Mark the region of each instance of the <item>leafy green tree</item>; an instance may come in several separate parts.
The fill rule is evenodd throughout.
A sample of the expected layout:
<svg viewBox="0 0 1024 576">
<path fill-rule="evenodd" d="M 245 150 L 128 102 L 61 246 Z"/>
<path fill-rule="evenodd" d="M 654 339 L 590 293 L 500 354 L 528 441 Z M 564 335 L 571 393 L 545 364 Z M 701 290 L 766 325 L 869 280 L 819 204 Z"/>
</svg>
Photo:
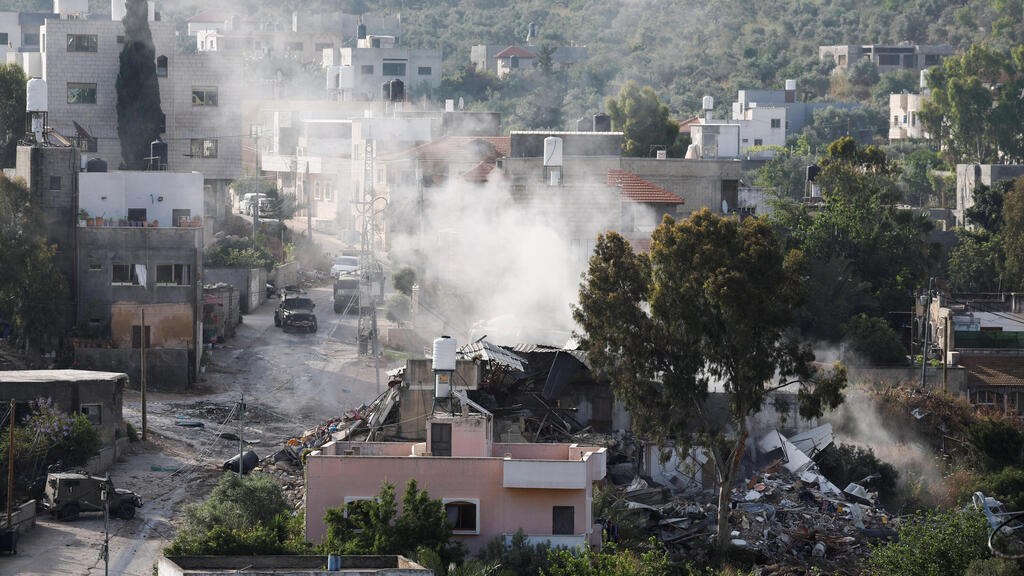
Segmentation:
<svg viewBox="0 0 1024 576">
<path fill-rule="evenodd" d="M 826 108 L 814 110 L 811 123 L 804 127 L 802 134 L 812 148 L 818 150 L 824 148 L 834 141 L 847 136 L 854 138 L 860 144 L 870 144 L 876 136 L 886 134 L 888 125 L 887 114 L 875 108 L 865 107 L 847 109 L 830 106 Z"/>
<path fill-rule="evenodd" d="M 635 254 L 627 241 L 614 231 L 600 236 L 579 291 L 579 302 L 572 314 L 581 329 L 580 340 L 596 369 L 611 375 L 615 395 L 633 415 L 635 428 L 662 445 L 668 437 L 689 438 L 688 431 L 695 427 L 716 461 L 720 547 L 728 542 L 729 497 L 745 447 L 748 415 L 759 411 L 770 391 L 790 385 L 798 386 L 802 415 L 810 416 L 841 403 L 846 371 L 838 364 L 830 374 L 817 373 L 812 364 L 814 353 L 787 333 L 796 311 L 804 301 L 804 260 L 801 252 L 784 250 L 766 219 L 749 218 L 739 222 L 714 215 L 706 208 L 679 222 L 667 216 L 653 233 L 650 253 Z M 701 407 L 714 385 L 727 395 L 731 406 L 730 421 L 713 420 Z"/>
<path fill-rule="evenodd" d="M 1008 420 L 998 420 L 986 418 L 969 425 L 964 431 L 964 437 L 971 454 L 981 468 L 992 471 L 996 471 L 1013 466 L 1017 467 L 1024 466 L 1024 434 L 1019 425 Z"/>
<path fill-rule="evenodd" d="M 159 86 L 156 73 L 156 55 L 148 20 L 148 5 L 146 0 L 127 0 L 124 20 L 125 40 L 120 57 L 120 69 L 116 80 L 118 135 L 120 139 L 122 160 L 126 168 L 137 171 L 145 168 L 145 158 L 149 156 L 150 143 L 159 136 L 163 118 L 160 102 Z"/>
<path fill-rule="evenodd" d="M 0 68 L 0 128 L 0 163 L 6 167 L 14 167 L 16 159 L 17 142 L 24 132 L 26 109 L 26 86 L 28 79 L 18 64 L 2 64 Z"/>
<path fill-rule="evenodd" d="M 965 210 L 965 216 L 973 223 L 980 227 L 986 232 L 993 234 L 998 234 L 1002 222 L 1003 204 L 1006 196 L 1012 191 L 1014 183 L 1012 180 L 1003 180 L 990 187 L 980 183 L 972 192 L 974 203 Z"/>
<path fill-rule="evenodd" d="M 991 557 L 983 559 L 977 559 L 971 562 L 967 569 L 965 576 L 1020 576 L 1024 573 L 1016 561 L 1001 558 Z"/>
<path fill-rule="evenodd" d="M 490 94 L 500 88 L 501 82 L 493 73 L 478 70 L 472 66 L 463 66 L 453 75 L 447 75 L 442 78 L 439 94 L 442 99 L 452 98 L 456 100 L 463 96 L 465 103 L 487 100 Z"/>
<path fill-rule="evenodd" d="M 55 342 L 62 335 L 65 310 L 64 303 L 68 301 L 68 289 L 64 277 L 53 265 L 56 248 L 46 243 L 42 212 L 32 200 L 30 192 L 21 180 L 13 181 L 0 175 L 0 269 L 8 271 L 0 275 L 0 319 L 6 319 L 12 327 L 12 342 L 29 346 L 39 346 Z"/>
<path fill-rule="evenodd" d="M 350 502 L 341 507 L 329 509 L 324 518 L 328 534 L 319 548 L 321 554 L 336 553 L 350 555 L 389 555 L 398 554 L 413 556 L 426 550 L 434 551 L 445 565 L 463 560 L 464 552 L 460 546 L 450 541 L 452 529 L 441 501 L 430 498 L 426 491 L 420 491 L 415 480 L 410 478 L 402 499 L 402 513 L 398 514 L 394 486 L 386 481 L 374 500 Z"/>
<path fill-rule="evenodd" d="M 617 550 L 613 545 L 609 551 L 595 552 L 588 547 L 576 552 L 564 549 L 549 551 L 549 567 L 539 573 L 543 576 L 668 576 L 673 573 L 668 554 L 665 550 L 657 548 L 641 553 L 630 550 Z M 652 540 L 651 545 L 656 545 Z"/>
<path fill-rule="evenodd" d="M 825 263 L 837 259 L 847 266 L 824 266 L 823 271 L 832 270 L 838 274 L 832 278 L 822 278 L 822 286 L 846 286 L 857 290 L 842 290 L 859 297 L 857 301 L 847 303 L 851 316 L 865 312 L 870 316 L 879 316 L 893 310 L 907 309 L 911 304 L 913 292 L 925 279 L 931 266 L 937 263 L 938 248 L 927 239 L 933 226 L 927 216 L 898 208 L 901 193 L 895 181 L 900 169 L 874 146 L 860 148 L 852 138 L 843 138 L 832 143 L 819 163 L 821 169 L 817 181 L 821 187 L 824 205 L 816 207 L 788 206 L 776 211 L 773 218 L 791 232 L 786 241 L 805 252 L 810 260 Z M 833 303 L 819 300 L 833 297 L 830 292 L 812 292 L 812 309 L 823 310 Z M 870 299 L 859 299 L 861 282 L 867 284 Z M 838 335 L 816 332 L 812 326 L 807 327 L 814 335 L 834 339 Z"/>
<path fill-rule="evenodd" d="M 782 152 L 776 154 L 763 166 L 757 171 L 756 182 L 758 186 L 768 187 L 774 189 L 774 196 L 780 200 L 798 201 L 806 195 L 806 167 L 816 163 L 816 159 L 808 154 L 799 154 L 795 152 Z"/>
<path fill-rule="evenodd" d="M 861 87 L 870 87 L 879 82 L 880 76 L 877 67 L 873 61 L 867 58 L 863 58 L 847 68 L 847 78 L 851 84 Z"/>
<path fill-rule="evenodd" d="M 904 161 L 901 178 L 903 182 L 907 187 L 909 195 L 907 199 L 913 206 L 920 206 L 935 205 L 929 202 L 931 196 L 939 191 L 934 190 L 932 181 L 929 177 L 932 171 L 945 165 L 937 152 L 924 148 L 913 151 Z"/>
<path fill-rule="evenodd" d="M 392 275 L 392 284 L 397 291 L 411 298 L 413 286 L 416 284 L 417 274 L 415 269 L 409 266 L 403 266 Z"/>
<path fill-rule="evenodd" d="M 555 52 L 555 47 L 544 43 L 539 49 L 537 57 L 537 66 L 540 71 L 546 75 L 552 74 L 554 65 L 553 60 L 553 56 Z"/>
<path fill-rule="evenodd" d="M 869 317 L 863 313 L 851 318 L 844 332 L 853 352 L 874 365 L 906 364 L 906 351 L 895 331 L 883 318 L 875 317 Z"/>
<path fill-rule="evenodd" d="M 878 82 L 874 86 L 871 91 L 874 104 L 885 109 L 888 109 L 891 94 L 899 94 L 905 92 L 912 93 L 917 91 L 919 87 L 919 79 L 912 71 L 893 71 L 881 75 Z"/>
<path fill-rule="evenodd" d="M 44 475 L 48 466 L 58 464 L 65 469 L 76 468 L 84 465 L 97 454 L 102 444 L 97 431 L 85 416 L 79 413 L 68 414 L 59 410 L 50 399 L 43 397 L 30 402 L 28 413 L 16 412 L 14 436 L 14 490 L 16 498 L 38 497 L 33 488 L 41 492 L 42 488 L 36 484 L 39 475 Z M 0 440 L 0 466 L 7 470 L 10 441 L 10 422 L 1 431 L 3 436 Z M 0 501 L 6 501 L 7 482 L 0 485 Z"/>
<path fill-rule="evenodd" d="M 1024 87 L 1024 48 L 1018 46 L 1011 55 L 985 46 L 973 45 L 969 50 L 955 57 L 945 59 L 942 66 L 931 68 L 927 80 L 932 96 L 924 105 L 919 116 L 927 131 L 942 144 L 952 162 L 993 162 L 1020 161 L 1024 156 L 1024 106 L 1019 97 Z"/>
<path fill-rule="evenodd" d="M 261 234 L 257 238 L 256 249 L 254 249 L 251 240 L 246 238 L 230 237 L 221 239 L 207 249 L 204 255 L 204 266 L 210 267 L 247 268 L 263 267 L 270 271 L 275 263 L 274 257 L 267 248 L 267 238 Z"/>
<path fill-rule="evenodd" d="M 1002 248 L 999 242 L 986 232 L 973 232 L 963 228 L 954 230 L 959 242 L 950 252 L 947 264 L 947 280 L 951 290 L 961 292 L 999 292 L 1001 287 Z"/>
<path fill-rule="evenodd" d="M 1003 270 L 1004 290 L 1021 291 L 1024 287 L 1024 178 L 1017 180 L 1012 189 L 1004 197 L 1002 213 L 1002 223 L 998 236 L 1004 259 Z"/>
<path fill-rule="evenodd" d="M 240 478 L 236 473 L 224 473 L 204 503 L 186 506 L 184 524 L 172 544 L 164 551 L 166 555 L 238 555 L 261 554 L 300 554 L 309 548 L 302 535 L 302 517 L 291 517 L 291 510 L 279 484 L 272 476 L 255 472 Z"/>
<path fill-rule="evenodd" d="M 624 132 L 623 154 L 627 156 L 637 156 L 644 157 L 653 155 L 652 147 L 657 146 L 672 147 L 679 135 L 679 123 L 671 119 L 668 107 L 660 102 L 653 88 L 645 85 L 642 89 L 636 82 L 628 82 L 622 88 L 617 99 L 609 98 L 606 102 L 606 107 L 614 129 Z"/>
<path fill-rule="evenodd" d="M 550 544 L 546 542 L 531 544 L 528 537 L 523 530 L 519 529 L 512 535 L 507 545 L 504 538 L 500 536 L 489 542 L 486 548 L 481 554 L 482 558 L 488 562 L 498 562 L 504 570 L 503 574 L 538 574 L 547 568 L 549 560 Z"/>
<path fill-rule="evenodd" d="M 887 576 L 898 574 L 905 576 L 923 576 L 963 574 L 973 561 L 991 557 L 987 547 L 987 521 L 980 512 L 954 509 L 946 512 L 919 513 L 911 518 L 905 518 L 897 530 L 898 541 L 873 545 L 870 556 L 861 565 L 864 576 Z"/>
</svg>

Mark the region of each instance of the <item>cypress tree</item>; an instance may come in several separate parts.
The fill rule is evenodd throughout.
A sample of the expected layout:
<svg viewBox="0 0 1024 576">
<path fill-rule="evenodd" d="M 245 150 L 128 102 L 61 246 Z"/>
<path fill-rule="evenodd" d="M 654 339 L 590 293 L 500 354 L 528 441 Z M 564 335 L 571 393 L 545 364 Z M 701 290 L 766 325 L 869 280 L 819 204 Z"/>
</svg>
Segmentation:
<svg viewBox="0 0 1024 576">
<path fill-rule="evenodd" d="M 160 104 L 159 87 L 156 73 L 155 48 L 148 22 L 148 5 L 146 0 L 126 0 L 126 14 L 123 20 L 125 32 L 125 43 L 120 56 L 120 70 L 116 81 L 118 132 L 121 145 L 122 164 L 125 169 L 140 170 L 146 167 L 145 159 L 149 154 L 149 144 L 159 136 L 163 115 Z"/>
</svg>

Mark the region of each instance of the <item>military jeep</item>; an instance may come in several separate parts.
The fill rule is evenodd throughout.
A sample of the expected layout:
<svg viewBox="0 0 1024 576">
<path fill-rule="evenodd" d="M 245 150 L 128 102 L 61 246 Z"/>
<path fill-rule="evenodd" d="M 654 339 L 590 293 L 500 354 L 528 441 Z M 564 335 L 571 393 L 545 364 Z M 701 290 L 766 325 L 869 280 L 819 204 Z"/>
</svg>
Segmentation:
<svg viewBox="0 0 1024 576">
<path fill-rule="evenodd" d="M 58 519 L 72 521 L 76 520 L 81 512 L 102 512 L 104 508 L 102 494 L 105 489 L 109 503 L 110 514 L 126 520 L 134 517 L 135 509 L 142 506 L 142 500 L 140 496 L 129 490 L 114 487 L 113 482 L 106 478 L 91 476 L 82 473 L 63 472 L 61 473 L 48 473 L 42 506 Z"/>
</svg>

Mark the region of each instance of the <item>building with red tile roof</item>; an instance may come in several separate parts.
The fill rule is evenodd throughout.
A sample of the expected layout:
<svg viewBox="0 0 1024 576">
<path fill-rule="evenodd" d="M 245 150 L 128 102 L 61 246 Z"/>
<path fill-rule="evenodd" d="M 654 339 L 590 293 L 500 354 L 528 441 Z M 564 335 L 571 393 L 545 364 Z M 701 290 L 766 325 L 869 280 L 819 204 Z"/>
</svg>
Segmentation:
<svg viewBox="0 0 1024 576">
<path fill-rule="evenodd" d="M 679 196 L 668 191 L 634 174 L 622 169 L 609 169 L 607 173 L 607 184 L 617 186 L 622 190 L 622 202 L 631 202 L 661 204 L 683 204 L 684 200 Z"/>
</svg>

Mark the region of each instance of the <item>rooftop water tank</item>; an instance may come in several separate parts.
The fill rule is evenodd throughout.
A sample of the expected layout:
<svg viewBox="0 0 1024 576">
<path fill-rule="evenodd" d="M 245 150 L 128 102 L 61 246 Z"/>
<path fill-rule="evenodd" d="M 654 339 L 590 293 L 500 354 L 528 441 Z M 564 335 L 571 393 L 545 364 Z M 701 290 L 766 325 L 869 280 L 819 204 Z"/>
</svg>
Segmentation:
<svg viewBox="0 0 1024 576">
<path fill-rule="evenodd" d="M 795 91 L 797 86 L 796 81 L 795 79 L 789 79 L 785 80 L 785 90 L 788 91 Z"/>
<path fill-rule="evenodd" d="M 165 169 L 168 163 L 168 145 L 159 137 L 151 143 L 150 156 L 153 160 L 151 165 L 152 169 L 161 170 Z"/>
<path fill-rule="evenodd" d="M 704 96 L 702 99 L 702 109 L 706 111 L 713 110 L 714 106 L 714 100 L 712 96 Z"/>
<path fill-rule="evenodd" d="M 106 161 L 100 158 L 93 158 L 88 160 L 86 164 L 86 172 L 107 172 L 107 168 L 108 166 Z"/>
<path fill-rule="evenodd" d="M 456 367 L 456 359 L 457 343 L 455 339 L 448 336 L 442 336 L 433 341 L 433 370 L 438 371 L 454 371 Z"/>
<path fill-rule="evenodd" d="M 576 126 L 576 130 L 580 132 L 588 132 L 593 131 L 593 117 L 585 115 L 580 117 L 577 121 Z"/>
<path fill-rule="evenodd" d="M 559 167 L 563 165 L 563 142 L 561 137 L 547 137 L 544 139 L 543 166 L 557 166 Z"/>
<path fill-rule="evenodd" d="M 928 88 L 927 84 L 928 70 L 927 68 L 920 70 L 919 83 L 920 89 L 924 90 Z"/>
<path fill-rule="evenodd" d="M 38 78 L 32 78 L 27 82 L 26 105 L 27 112 L 48 112 L 48 106 L 47 85 L 45 80 Z"/>
<path fill-rule="evenodd" d="M 357 39 L 365 39 L 367 34 L 367 29 L 365 24 L 360 21 L 357 27 Z"/>
<path fill-rule="evenodd" d="M 594 132 L 611 132 L 611 117 L 607 114 L 602 112 L 594 115 L 593 118 L 593 128 Z"/>
</svg>

